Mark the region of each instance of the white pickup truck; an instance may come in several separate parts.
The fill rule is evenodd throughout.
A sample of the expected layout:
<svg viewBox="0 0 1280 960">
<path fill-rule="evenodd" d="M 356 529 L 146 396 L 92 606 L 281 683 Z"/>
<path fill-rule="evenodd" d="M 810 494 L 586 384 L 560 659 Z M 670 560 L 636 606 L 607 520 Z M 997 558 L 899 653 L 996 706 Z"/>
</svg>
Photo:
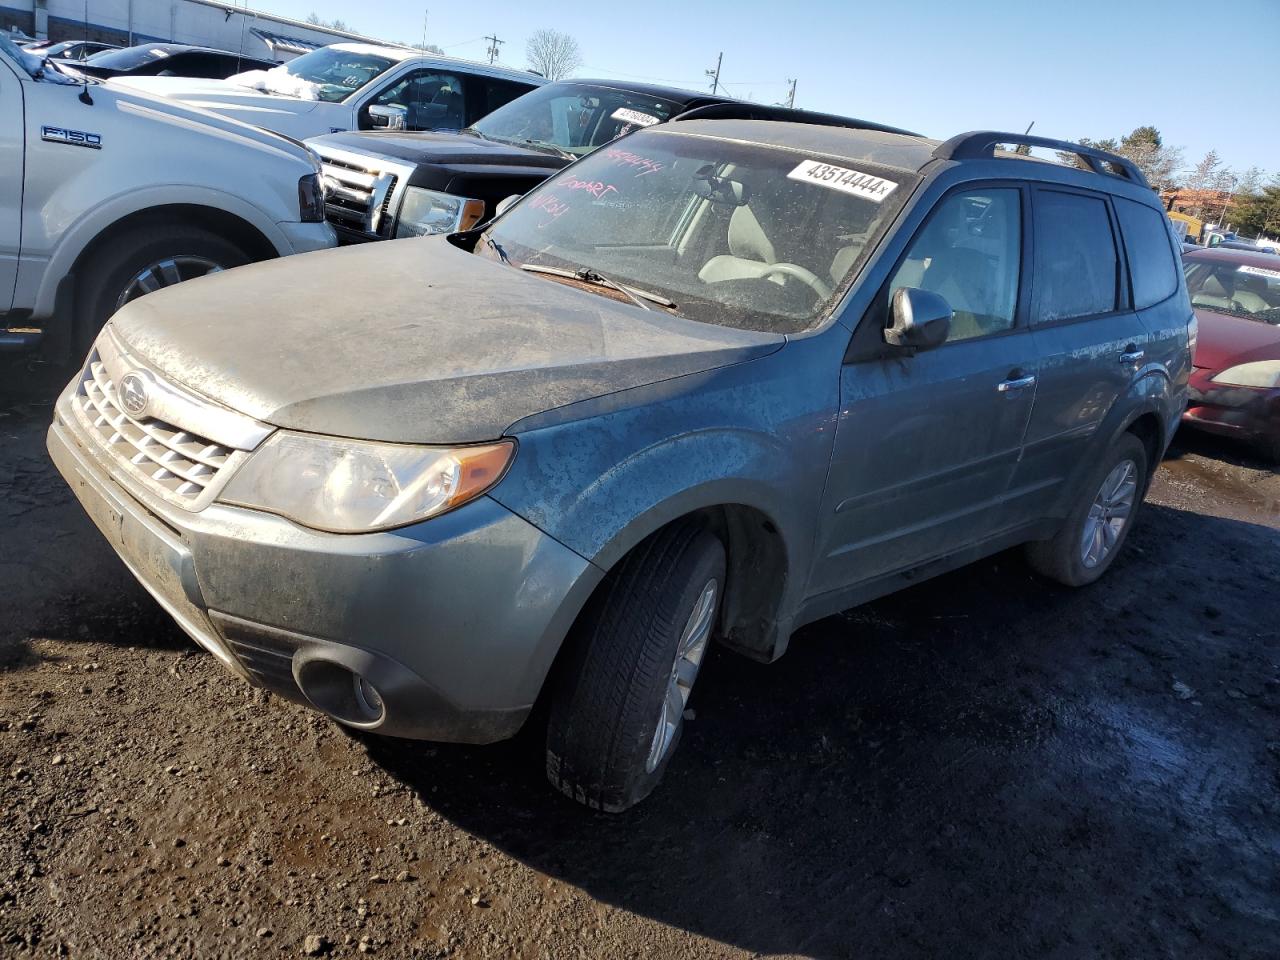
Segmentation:
<svg viewBox="0 0 1280 960">
<path fill-rule="evenodd" d="M 62 362 L 87 345 L 106 318 L 125 302 L 163 286 L 244 263 L 334 246 L 337 238 L 325 218 L 319 159 L 302 143 L 185 105 L 92 80 L 37 55 L 27 54 L 0 34 L 0 349 L 39 348 L 46 358 Z"/>
<path fill-rule="evenodd" d="M 415 131 L 458 131 L 547 81 L 537 74 L 451 58 L 425 55 L 409 49 L 356 43 L 341 43 L 320 48 L 270 70 L 254 70 L 221 80 L 153 76 L 112 79 L 112 84 L 168 97 L 302 140 L 319 135 L 352 130 L 397 129 Z"/>
</svg>

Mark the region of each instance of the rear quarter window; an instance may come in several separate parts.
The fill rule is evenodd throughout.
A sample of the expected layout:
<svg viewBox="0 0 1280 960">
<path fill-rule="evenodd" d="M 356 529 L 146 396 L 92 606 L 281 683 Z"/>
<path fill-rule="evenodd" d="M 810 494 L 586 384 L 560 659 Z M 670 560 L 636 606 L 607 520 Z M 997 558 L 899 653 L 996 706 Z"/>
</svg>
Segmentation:
<svg viewBox="0 0 1280 960">
<path fill-rule="evenodd" d="M 1149 307 L 1171 296 L 1177 289 L 1177 265 L 1165 216 L 1152 208 L 1117 196 L 1113 199 L 1128 255 L 1135 305 L 1138 310 Z"/>
</svg>

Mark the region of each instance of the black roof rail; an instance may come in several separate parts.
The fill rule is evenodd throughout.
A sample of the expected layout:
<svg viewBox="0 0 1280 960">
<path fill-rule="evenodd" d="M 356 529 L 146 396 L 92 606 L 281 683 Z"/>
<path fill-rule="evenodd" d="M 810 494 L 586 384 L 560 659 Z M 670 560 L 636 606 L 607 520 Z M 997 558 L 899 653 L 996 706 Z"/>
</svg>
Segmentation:
<svg viewBox="0 0 1280 960">
<path fill-rule="evenodd" d="M 985 159 L 994 157 L 996 148 L 1002 144 L 1025 145 L 1031 147 L 1042 147 L 1077 155 L 1094 173 L 1121 176 L 1140 186 L 1151 188 L 1142 172 L 1131 160 L 1119 155 L 1080 144 L 1031 135 L 990 131 L 974 131 L 957 135 L 939 145 L 932 153 L 935 158 L 945 160 Z"/>
<path fill-rule="evenodd" d="M 864 120 L 785 107 L 730 101 L 695 107 L 673 117 L 668 122 L 699 119 L 738 119 L 779 121 L 868 130 L 916 137 L 920 135 L 906 130 Z"/>
</svg>

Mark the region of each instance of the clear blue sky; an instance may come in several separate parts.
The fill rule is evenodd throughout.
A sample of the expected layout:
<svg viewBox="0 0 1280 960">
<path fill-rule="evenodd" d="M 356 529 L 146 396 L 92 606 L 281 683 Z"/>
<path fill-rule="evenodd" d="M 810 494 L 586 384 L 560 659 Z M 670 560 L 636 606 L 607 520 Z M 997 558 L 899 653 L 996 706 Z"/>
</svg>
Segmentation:
<svg viewBox="0 0 1280 960">
<path fill-rule="evenodd" d="M 1036 134 L 1067 139 L 1117 137 L 1142 124 L 1153 124 L 1168 144 L 1183 146 L 1188 167 L 1212 147 L 1237 171 L 1256 165 L 1273 174 L 1280 170 L 1280 111 L 1274 91 L 1280 42 L 1280 0 L 909 0 L 899 3 L 827 0 L 782 1 L 650 0 L 644 3 L 468 0 L 445 2 L 406 0 L 250 0 L 250 6 L 302 19 L 312 12 L 372 36 L 417 43 L 423 38 L 423 8 L 429 8 L 426 39 L 456 56 L 483 60 L 489 33 L 503 39 L 501 62 L 523 68 L 526 37 L 543 26 L 568 33 L 578 39 L 585 63 L 578 76 L 654 79 L 685 87 L 706 88 L 705 72 L 723 49 L 722 79 L 730 93 L 769 103 L 785 98 L 787 77 L 798 77 L 797 106 L 887 122 L 941 138 L 969 129 L 1023 130 L 1034 119 Z M 1223 64 L 1215 70 L 1195 67 L 1202 59 Z"/>
</svg>

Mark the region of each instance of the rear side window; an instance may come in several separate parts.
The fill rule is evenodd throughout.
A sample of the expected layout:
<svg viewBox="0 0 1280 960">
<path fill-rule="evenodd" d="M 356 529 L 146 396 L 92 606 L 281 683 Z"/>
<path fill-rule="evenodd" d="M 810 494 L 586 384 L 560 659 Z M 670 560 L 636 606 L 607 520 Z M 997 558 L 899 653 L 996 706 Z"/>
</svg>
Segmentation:
<svg viewBox="0 0 1280 960">
<path fill-rule="evenodd" d="M 1113 199 L 1128 254 L 1135 304 L 1138 309 L 1149 307 L 1171 296 L 1177 288 L 1177 265 L 1174 260 L 1167 219 L 1163 214 L 1147 206 L 1121 198 Z"/>
<path fill-rule="evenodd" d="M 494 111 L 535 88 L 531 85 L 517 83 L 510 81 L 493 78 L 479 78 L 477 82 L 484 84 L 484 99 L 482 108 L 476 111 L 476 119 Z"/>
<path fill-rule="evenodd" d="M 1035 280 L 1038 304 L 1036 319 L 1042 323 L 1114 312 L 1119 304 L 1119 260 L 1106 203 L 1101 198 L 1051 191 L 1038 191 L 1035 204 Z"/>
</svg>

